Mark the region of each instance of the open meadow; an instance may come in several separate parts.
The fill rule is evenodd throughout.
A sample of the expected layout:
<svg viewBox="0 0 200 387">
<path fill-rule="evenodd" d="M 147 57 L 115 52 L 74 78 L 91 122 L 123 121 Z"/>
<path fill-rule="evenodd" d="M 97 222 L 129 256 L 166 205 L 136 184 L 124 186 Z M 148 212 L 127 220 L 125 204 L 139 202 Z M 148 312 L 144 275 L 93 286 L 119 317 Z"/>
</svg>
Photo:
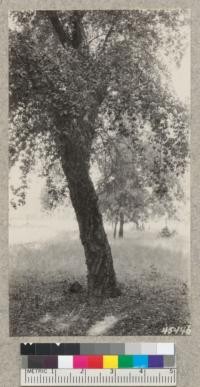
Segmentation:
<svg viewBox="0 0 200 387">
<path fill-rule="evenodd" d="M 77 229 L 65 230 L 65 222 L 57 222 L 52 218 L 47 220 L 28 224 L 17 222 L 10 230 L 10 334 L 15 336 L 60 335 L 157 335 L 166 333 L 163 329 L 173 327 L 178 329 L 178 334 L 189 333 L 187 329 L 190 323 L 189 305 L 189 247 L 183 235 L 177 234 L 170 238 L 160 238 L 155 230 L 136 231 L 133 225 L 126 225 L 124 239 L 113 239 L 111 227 L 106 227 L 111 246 L 116 274 L 122 294 L 118 297 L 102 300 L 96 303 L 88 302 L 86 295 L 86 268 L 83 249 L 79 237 Z M 76 291 L 72 291 L 71 286 L 76 280 L 80 285 Z"/>
</svg>

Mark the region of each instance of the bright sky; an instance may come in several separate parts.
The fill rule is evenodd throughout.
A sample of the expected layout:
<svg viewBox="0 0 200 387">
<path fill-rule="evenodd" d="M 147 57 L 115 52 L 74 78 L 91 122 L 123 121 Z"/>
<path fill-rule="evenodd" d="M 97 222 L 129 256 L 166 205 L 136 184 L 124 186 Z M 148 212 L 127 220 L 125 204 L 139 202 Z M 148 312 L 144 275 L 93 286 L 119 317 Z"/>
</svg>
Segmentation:
<svg viewBox="0 0 200 387">
<path fill-rule="evenodd" d="M 178 96 L 183 102 L 188 101 L 190 101 L 190 90 L 191 82 L 190 78 L 191 70 L 191 63 L 190 46 L 189 46 L 186 51 L 181 64 L 180 68 L 179 68 L 175 65 L 169 65 L 170 70 L 172 75 L 173 84 L 176 92 Z"/>
</svg>

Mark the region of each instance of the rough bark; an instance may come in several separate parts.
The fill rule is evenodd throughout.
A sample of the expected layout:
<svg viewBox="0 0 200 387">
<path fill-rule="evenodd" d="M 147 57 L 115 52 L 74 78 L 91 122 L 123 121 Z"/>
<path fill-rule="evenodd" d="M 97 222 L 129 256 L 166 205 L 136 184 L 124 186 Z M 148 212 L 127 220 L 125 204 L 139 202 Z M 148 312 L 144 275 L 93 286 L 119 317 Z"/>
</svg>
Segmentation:
<svg viewBox="0 0 200 387">
<path fill-rule="evenodd" d="M 119 238 L 123 238 L 124 232 L 123 233 L 124 219 L 124 215 L 122 211 L 120 213 L 120 221 L 119 234 Z"/>
<path fill-rule="evenodd" d="M 113 297 L 119 295 L 119 292 L 117 286 L 111 251 L 104 228 L 101 214 L 99 210 L 98 202 L 98 198 L 89 174 L 89 158 L 84 153 L 84 149 L 81 150 L 71 146 L 72 147 L 66 147 L 62 155 L 62 161 L 63 169 L 67 179 L 71 199 L 76 215 L 79 227 L 81 241 L 84 248 L 87 268 L 88 291 L 89 297 L 109 297 Z"/>
</svg>

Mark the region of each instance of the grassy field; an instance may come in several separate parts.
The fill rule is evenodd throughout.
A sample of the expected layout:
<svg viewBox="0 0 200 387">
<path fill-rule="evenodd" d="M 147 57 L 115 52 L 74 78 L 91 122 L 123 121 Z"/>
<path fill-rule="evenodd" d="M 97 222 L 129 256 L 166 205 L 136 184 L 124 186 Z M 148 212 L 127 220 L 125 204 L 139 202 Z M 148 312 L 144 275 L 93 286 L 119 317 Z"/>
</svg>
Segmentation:
<svg viewBox="0 0 200 387">
<path fill-rule="evenodd" d="M 38 231 L 38 227 L 32 227 L 32 242 L 18 241 L 18 244 L 10 245 L 10 334 L 15 336 L 54 335 L 87 335 L 95 324 L 105 321 L 105 328 L 102 334 L 109 335 L 161 335 L 164 327 L 186 327 L 190 322 L 190 315 L 188 306 L 189 288 L 188 276 L 189 270 L 189 253 L 183 237 L 177 235 L 170 239 L 158 238 L 157 234 L 149 231 L 140 232 L 133 229 L 126 230 L 124 239 L 114 241 L 110 232 L 108 234 L 112 250 L 116 274 L 123 294 L 117 298 L 105 300 L 98 304 L 87 303 L 86 290 L 86 269 L 83 250 L 77 232 L 57 230 L 54 234 L 49 230 L 49 238 L 42 238 L 43 233 L 48 234 L 44 228 Z M 79 281 L 83 289 L 77 293 L 71 293 L 69 289 L 70 285 L 75 280 Z"/>
</svg>

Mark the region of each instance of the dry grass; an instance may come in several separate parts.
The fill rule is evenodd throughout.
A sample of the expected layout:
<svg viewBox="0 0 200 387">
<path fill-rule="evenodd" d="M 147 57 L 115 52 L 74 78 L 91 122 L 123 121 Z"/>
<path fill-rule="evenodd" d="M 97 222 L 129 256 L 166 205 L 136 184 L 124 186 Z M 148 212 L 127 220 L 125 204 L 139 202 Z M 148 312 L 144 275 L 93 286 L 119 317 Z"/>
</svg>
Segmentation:
<svg viewBox="0 0 200 387">
<path fill-rule="evenodd" d="M 10 272 L 10 334 L 15 336 L 54 335 L 86 335 L 88 330 L 96 321 L 100 321 L 106 316 L 117 316 L 119 320 L 116 325 L 107 331 L 105 335 L 160 335 L 164 326 L 185 326 L 190 323 L 190 318 L 188 304 L 188 287 L 186 283 L 188 271 L 188 258 L 182 250 L 183 242 L 179 237 L 168 240 L 159 240 L 152 233 L 129 232 L 123 241 L 111 241 L 115 268 L 122 291 L 122 295 L 117 298 L 105 300 L 97 305 L 88 304 L 86 294 L 86 269 L 84 261 L 84 255 L 81 244 L 74 234 L 70 233 L 60 234 L 49 242 L 35 243 L 15 246 L 11 249 Z M 83 286 L 82 292 L 73 294 L 68 291 L 69 286 L 74 280 L 78 280 Z"/>
</svg>

